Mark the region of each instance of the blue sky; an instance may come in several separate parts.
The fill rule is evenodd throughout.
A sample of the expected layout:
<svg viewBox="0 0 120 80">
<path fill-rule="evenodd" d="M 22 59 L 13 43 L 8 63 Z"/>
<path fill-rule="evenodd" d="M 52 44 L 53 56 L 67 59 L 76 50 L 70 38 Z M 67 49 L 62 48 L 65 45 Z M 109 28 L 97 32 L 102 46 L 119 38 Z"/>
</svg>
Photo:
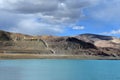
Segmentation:
<svg viewBox="0 0 120 80">
<path fill-rule="evenodd" d="M 0 0 L 0 29 L 12 32 L 22 33 L 26 34 L 39 35 L 55 35 L 62 36 L 71 35 L 69 36 L 76 35 L 86 33 L 90 33 L 106 35 L 116 36 L 120 37 L 120 0 Z"/>
</svg>

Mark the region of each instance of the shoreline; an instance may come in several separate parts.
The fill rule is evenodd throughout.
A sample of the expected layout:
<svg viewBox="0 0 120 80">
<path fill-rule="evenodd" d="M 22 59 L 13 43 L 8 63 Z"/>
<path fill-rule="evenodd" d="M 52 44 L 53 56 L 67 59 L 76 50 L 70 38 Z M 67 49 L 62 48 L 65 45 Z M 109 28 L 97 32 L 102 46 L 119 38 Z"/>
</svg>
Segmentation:
<svg viewBox="0 0 120 80">
<path fill-rule="evenodd" d="M 57 55 L 49 54 L 45 55 L 41 54 L 0 54 L 0 60 L 14 59 L 73 59 L 86 60 L 120 60 L 119 56 L 118 58 L 116 57 L 107 57 L 95 56 L 91 56 L 87 55 L 89 56 L 85 55 Z"/>
</svg>

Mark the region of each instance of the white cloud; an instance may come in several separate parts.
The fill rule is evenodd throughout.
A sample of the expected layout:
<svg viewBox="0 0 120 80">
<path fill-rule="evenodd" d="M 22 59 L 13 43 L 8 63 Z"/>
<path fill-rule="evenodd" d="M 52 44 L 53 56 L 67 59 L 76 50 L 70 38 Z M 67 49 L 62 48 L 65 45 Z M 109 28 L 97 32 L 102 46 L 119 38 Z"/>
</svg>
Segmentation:
<svg viewBox="0 0 120 80">
<path fill-rule="evenodd" d="M 72 28 L 72 29 L 77 30 L 82 30 L 86 28 L 83 26 L 75 26 L 73 27 Z"/>
<path fill-rule="evenodd" d="M 119 11 L 120 5 L 120 0 L 73 0 L 75 1 L 71 0 L 34 0 L 0 0 L 0 14 L 1 12 L 0 19 L 0 25 L 5 27 L 10 31 L 20 32 L 30 34 L 55 34 L 63 32 L 64 32 L 65 25 L 66 26 L 76 25 L 77 21 L 78 22 L 85 17 L 86 14 L 84 14 L 84 9 L 89 9 L 90 14 L 86 16 L 92 16 L 92 18 L 103 20 L 103 21 L 108 20 L 114 20 L 116 21 L 119 17 L 120 19 L 120 9 Z M 76 26 L 72 28 L 78 30 L 84 29 L 84 26 Z M 96 7 L 98 8 L 93 8 Z"/>
<path fill-rule="evenodd" d="M 31 34 L 40 34 L 44 35 L 49 34 L 49 35 L 57 33 L 59 33 L 63 32 L 64 29 L 58 25 L 47 24 L 47 23 L 37 21 L 35 18 L 31 18 L 33 19 L 27 19 L 21 20 L 16 26 L 18 27 L 13 27 L 9 29 L 13 31 L 11 32 L 16 32 L 28 34 L 28 33 Z"/>
<path fill-rule="evenodd" d="M 77 21 L 79 21 L 83 16 L 82 9 L 87 6 L 88 6 L 91 1 L 94 1 L 92 0 L 77 0 L 73 1 L 67 0 L 52 0 L 52 3 L 51 0 L 0 0 L 0 14 L 1 12 L 0 18 L 0 22 L 1 26 L 8 28 L 7 30 L 15 32 L 25 33 L 30 34 L 55 34 L 60 33 L 64 31 L 65 26 L 68 26 L 75 25 Z"/>
<path fill-rule="evenodd" d="M 116 30 L 113 30 L 109 32 L 104 32 L 101 34 L 109 35 L 113 35 L 120 34 L 120 29 Z"/>
<path fill-rule="evenodd" d="M 44 17 L 45 16 L 51 17 L 52 16 L 54 21 L 66 23 L 67 22 L 77 22 L 75 21 L 79 19 L 80 17 L 81 19 L 82 14 L 81 16 L 81 8 L 82 8 L 87 5 L 86 2 L 82 1 L 77 1 L 79 0 L 74 1 L 64 0 L 52 0 L 52 3 L 51 0 L 1 0 L 0 5 L 1 5 L 0 8 L 2 10 L 11 12 L 15 13 L 24 14 L 28 15 L 26 14 L 39 14 Z M 74 11 L 74 15 L 73 13 Z"/>
</svg>

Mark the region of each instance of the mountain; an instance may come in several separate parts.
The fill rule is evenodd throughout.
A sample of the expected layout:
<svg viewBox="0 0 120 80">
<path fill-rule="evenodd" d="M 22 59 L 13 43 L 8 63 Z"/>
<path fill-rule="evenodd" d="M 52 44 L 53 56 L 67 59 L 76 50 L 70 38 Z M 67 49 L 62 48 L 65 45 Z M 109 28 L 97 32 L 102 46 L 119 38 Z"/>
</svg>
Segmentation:
<svg viewBox="0 0 120 80">
<path fill-rule="evenodd" d="M 81 34 L 77 36 L 74 36 L 77 38 L 83 40 L 87 42 L 93 43 L 99 40 L 108 40 L 106 41 L 111 40 L 113 40 L 113 37 L 109 36 L 99 35 L 95 34 L 91 34 L 87 33 L 89 34 Z"/>
<path fill-rule="evenodd" d="M 74 37 L 77 37 L 75 38 L 82 40 L 86 42 L 89 42 L 93 44 L 98 47 L 107 47 L 118 48 L 119 50 L 120 46 L 120 39 L 115 37 L 109 36 L 100 35 L 92 34 L 82 34 Z"/>
<path fill-rule="evenodd" d="M 49 55 L 55 57 L 53 56 L 58 56 L 58 57 L 62 55 L 67 56 L 76 56 L 78 58 L 84 57 L 84 59 L 94 59 L 92 58 L 99 59 L 120 59 L 120 39 L 115 37 L 109 36 L 100 35 L 94 34 L 83 34 L 76 36 L 72 37 L 68 36 L 61 37 L 57 36 L 36 36 L 26 35 L 18 33 L 13 33 L 4 31 L 0 31 L 0 53 L 3 54 L 7 55 L 18 54 L 24 55 L 25 54 L 30 54 L 28 55 L 34 54 L 34 56 L 39 54 L 40 55 Z M 1 59 L 1 55 L 0 57 Z"/>
</svg>

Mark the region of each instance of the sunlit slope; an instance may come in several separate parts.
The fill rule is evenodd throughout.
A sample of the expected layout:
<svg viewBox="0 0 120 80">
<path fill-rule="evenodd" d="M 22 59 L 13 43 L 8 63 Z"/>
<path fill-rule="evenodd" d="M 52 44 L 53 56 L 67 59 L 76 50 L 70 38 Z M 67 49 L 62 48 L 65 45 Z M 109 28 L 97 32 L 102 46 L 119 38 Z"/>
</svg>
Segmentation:
<svg viewBox="0 0 120 80">
<path fill-rule="evenodd" d="M 44 42 L 40 40 L 38 41 L 4 41 L 0 42 L 1 46 L 0 46 L 2 54 L 3 53 L 26 53 L 41 54 L 50 54 L 51 52 L 46 46 Z"/>
</svg>

